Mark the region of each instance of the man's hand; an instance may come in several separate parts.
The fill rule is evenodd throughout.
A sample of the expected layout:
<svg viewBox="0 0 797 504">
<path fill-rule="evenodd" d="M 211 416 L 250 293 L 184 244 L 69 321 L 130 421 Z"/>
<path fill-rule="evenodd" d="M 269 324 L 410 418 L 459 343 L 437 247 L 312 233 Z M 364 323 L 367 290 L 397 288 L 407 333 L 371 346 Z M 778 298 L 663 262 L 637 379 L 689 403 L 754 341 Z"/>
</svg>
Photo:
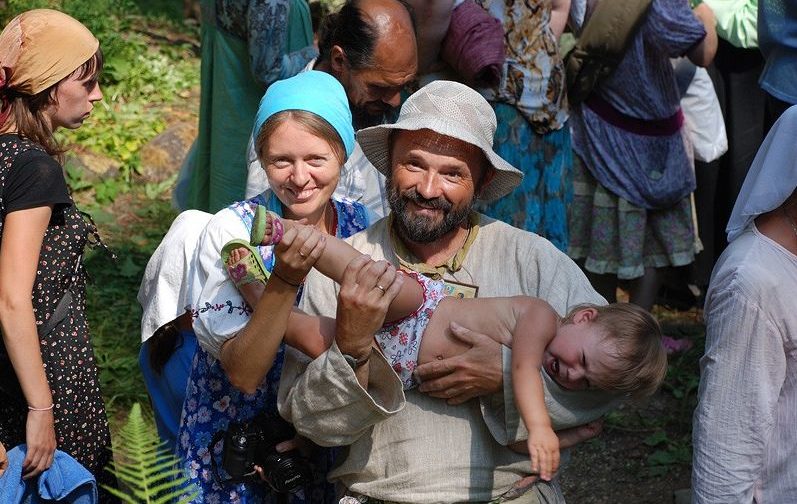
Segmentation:
<svg viewBox="0 0 797 504">
<path fill-rule="evenodd" d="M 341 352 L 352 356 L 359 360 L 370 354 L 374 335 L 383 325 L 386 312 L 391 302 L 398 293 L 405 277 L 397 274 L 395 267 L 385 261 L 373 261 L 365 254 L 352 260 L 345 269 L 338 299 L 336 322 L 336 341 Z"/>
<path fill-rule="evenodd" d="M 419 390 L 434 397 L 447 399 L 450 405 L 461 404 L 475 397 L 500 392 L 502 383 L 502 358 L 501 345 L 491 337 L 470 330 L 452 322 L 449 327 L 454 337 L 471 346 L 469 350 L 459 355 L 442 360 L 426 363 L 417 367 L 415 371 L 417 377 L 421 382 Z"/>
</svg>

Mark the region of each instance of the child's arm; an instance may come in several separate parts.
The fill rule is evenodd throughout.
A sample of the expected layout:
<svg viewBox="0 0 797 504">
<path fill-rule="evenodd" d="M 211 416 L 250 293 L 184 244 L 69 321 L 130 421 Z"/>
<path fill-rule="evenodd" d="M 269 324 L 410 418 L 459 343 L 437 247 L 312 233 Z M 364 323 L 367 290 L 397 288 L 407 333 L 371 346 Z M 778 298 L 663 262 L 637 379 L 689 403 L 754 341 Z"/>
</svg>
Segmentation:
<svg viewBox="0 0 797 504">
<path fill-rule="evenodd" d="M 335 336 L 335 319 L 328 317 L 321 317 L 309 315 L 295 307 L 289 317 L 284 339 L 285 343 L 299 350 L 313 359 L 319 356 L 331 346 Z"/>
<path fill-rule="evenodd" d="M 531 458 L 532 472 L 538 473 L 543 480 L 550 480 L 558 468 L 559 462 L 559 444 L 557 436 L 552 429 L 544 399 L 544 394 L 540 372 L 545 349 L 556 333 L 558 322 L 558 316 L 550 306 L 542 300 L 531 298 L 521 298 L 515 310 L 517 318 L 513 333 L 512 356 L 512 378 L 516 404 L 529 433 L 527 444 Z"/>
</svg>

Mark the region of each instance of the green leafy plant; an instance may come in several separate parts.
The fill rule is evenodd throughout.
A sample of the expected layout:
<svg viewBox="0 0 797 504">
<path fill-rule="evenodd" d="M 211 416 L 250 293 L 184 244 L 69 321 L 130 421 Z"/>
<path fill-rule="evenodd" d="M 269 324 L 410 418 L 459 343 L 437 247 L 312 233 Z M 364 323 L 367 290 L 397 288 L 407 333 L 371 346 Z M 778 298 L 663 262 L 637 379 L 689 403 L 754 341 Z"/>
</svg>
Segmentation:
<svg viewBox="0 0 797 504">
<path fill-rule="evenodd" d="M 671 470 L 674 466 L 681 465 L 689 465 L 691 462 L 691 450 L 690 435 L 672 438 L 664 431 L 658 431 L 647 437 L 643 442 L 646 445 L 657 449 L 646 458 L 647 472 L 652 476 L 662 476 Z"/>
<path fill-rule="evenodd" d="M 162 504 L 174 502 L 183 503 L 189 502 L 197 496 L 198 490 L 190 485 L 180 468 L 179 459 L 161 441 L 151 420 L 144 416 L 140 404 L 135 403 L 130 410 L 125 425 L 118 431 L 119 445 L 114 448 L 115 458 L 108 469 L 128 491 L 121 490 L 102 485 L 111 493 L 127 503 L 134 504 Z"/>
<path fill-rule="evenodd" d="M 87 26 L 98 39 L 104 56 L 104 68 L 99 80 L 105 99 L 95 105 L 92 117 L 78 130 L 58 130 L 57 135 L 65 146 L 79 146 L 80 150 L 112 160 L 118 171 L 100 181 L 81 180 L 74 168 L 70 178 L 73 191 L 93 191 L 100 204 L 112 203 L 119 195 L 129 191 L 141 169 L 140 152 L 144 145 L 165 129 L 169 105 L 190 97 L 189 90 L 199 85 L 199 62 L 196 56 L 198 45 L 196 27 L 176 22 L 180 9 L 174 10 L 173 2 L 164 0 L 9 0 L 7 5 L 0 5 L 0 20 L 3 24 L 14 15 L 33 8 L 54 8 L 70 14 Z"/>
</svg>

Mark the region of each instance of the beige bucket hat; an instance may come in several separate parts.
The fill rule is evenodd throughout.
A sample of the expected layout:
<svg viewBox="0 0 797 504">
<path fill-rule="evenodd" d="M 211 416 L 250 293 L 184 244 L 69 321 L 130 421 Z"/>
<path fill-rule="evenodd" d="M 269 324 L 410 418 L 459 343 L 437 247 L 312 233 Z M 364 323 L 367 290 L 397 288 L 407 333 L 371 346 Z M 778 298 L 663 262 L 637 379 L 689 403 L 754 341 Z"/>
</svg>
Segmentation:
<svg viewBox="0 0 797 504">
<path fill-rule="evenodd" d="M 387 176 L 391 170 L 389 150 L 389 136 L 393 130 L 405 130 L 414 131 L 426 129 L 466 142 L 481 149 L 495 171 L 494 178 L 481 190 L 480 199 L 486 201 L 496 200 L 506 195 L 519 185 L 523 177 L 523 173 L 515 168 L 493 151 L 493 140 L 497 125 L 496 116 L 490 105 L 479 93 L 467 86 L 458 82 L 439 80 L 426 85 L 410 96 L 402 106 L 397 121 L 392 124 L 387 124 L 366 128 L 357 132 L 357 141 L 368 159 L 376 169 Z"/>
</svg>

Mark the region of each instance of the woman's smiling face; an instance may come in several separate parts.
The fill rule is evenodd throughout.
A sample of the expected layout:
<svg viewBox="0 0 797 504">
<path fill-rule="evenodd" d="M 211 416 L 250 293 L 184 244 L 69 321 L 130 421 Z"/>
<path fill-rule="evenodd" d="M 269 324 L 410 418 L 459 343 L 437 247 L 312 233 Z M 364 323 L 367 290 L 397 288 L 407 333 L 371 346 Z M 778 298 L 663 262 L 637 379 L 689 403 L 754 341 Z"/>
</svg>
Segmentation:
<svg viewBox="0 0 797 504">
<path fill-rule="evenodd" d="M 338 183 L 340 175 L 341 163 L 334 149 L 327 140 L 309 131 L 306 127 L 291 119 L 287 119 L 272 132 L 263 150 L 261 160 L 264 166 L 270 186 L 285 208 L 286 217 L 296 219 L 307 218 L 310 225 L 318 224 L 312 220 L 323 217 L 323 212 Z"/>
</svg>

